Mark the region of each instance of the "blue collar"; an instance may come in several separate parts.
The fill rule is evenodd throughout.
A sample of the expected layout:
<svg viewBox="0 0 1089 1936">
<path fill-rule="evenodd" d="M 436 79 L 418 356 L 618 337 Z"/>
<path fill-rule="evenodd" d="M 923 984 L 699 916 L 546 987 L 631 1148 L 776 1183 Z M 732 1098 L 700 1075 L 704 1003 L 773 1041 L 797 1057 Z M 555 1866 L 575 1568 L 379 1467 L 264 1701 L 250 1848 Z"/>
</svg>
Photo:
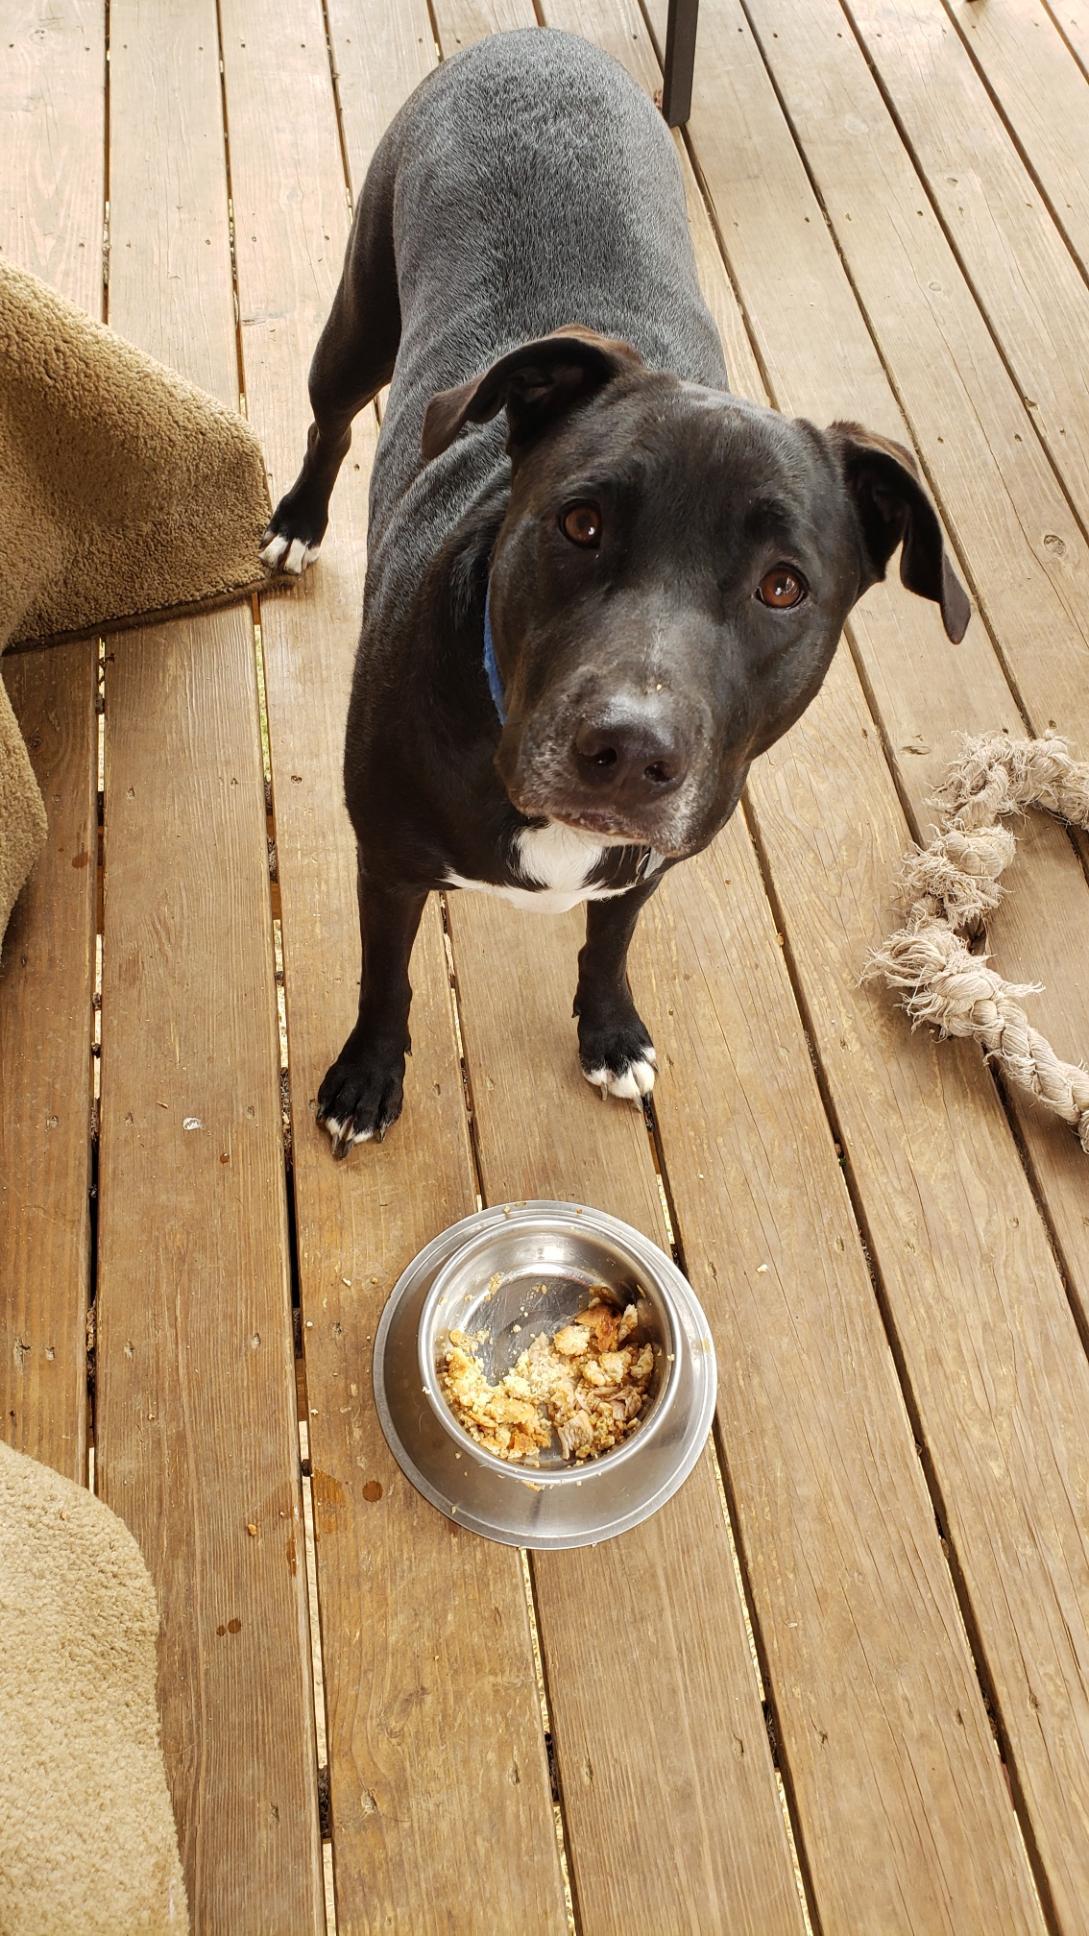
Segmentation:
<svg viewBox="0 0 1089 1936">
<path fill-rule="evenodd" d="M 501 726 L 505 725 L 507 717 L 502 679 L 496 659 L 490 612 L 490 589 L 489 585 L 485 606 L 483 640 L 483 666 L 493 704 Z"/>
</svg>

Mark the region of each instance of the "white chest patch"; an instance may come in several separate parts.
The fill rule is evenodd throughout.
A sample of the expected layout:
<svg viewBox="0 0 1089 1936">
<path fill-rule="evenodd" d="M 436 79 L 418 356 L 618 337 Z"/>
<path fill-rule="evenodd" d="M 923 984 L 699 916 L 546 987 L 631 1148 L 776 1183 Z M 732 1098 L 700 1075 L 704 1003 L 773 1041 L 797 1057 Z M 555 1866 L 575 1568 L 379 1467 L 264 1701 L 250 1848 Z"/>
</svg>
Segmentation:
<svg viewBox="0 0 1089 1936">
<path fill-rule="evenodd" d="M 447 874 L 447 885 L 497 896 L 520 908 L 543 913 L 563 913 L 590 899 L 611 898 L 628 889 L 587 884 L 607 849 L 589 837 L 554 822 L 541 827 L 522 830 L 515 843 L 512 858 L 527 883 L 502 884 L 470 880 L 452 871 Z M 661 864 L 658 856 L 652 855 L 644 872 L 649 873 Z"/>
</svg>

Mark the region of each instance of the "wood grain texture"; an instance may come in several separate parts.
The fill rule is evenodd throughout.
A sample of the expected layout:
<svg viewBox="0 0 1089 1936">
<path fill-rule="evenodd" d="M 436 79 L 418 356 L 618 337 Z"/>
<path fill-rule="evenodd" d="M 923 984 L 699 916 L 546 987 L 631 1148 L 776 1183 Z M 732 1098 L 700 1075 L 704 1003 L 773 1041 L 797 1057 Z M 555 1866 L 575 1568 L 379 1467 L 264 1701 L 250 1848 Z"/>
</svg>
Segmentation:
<svg viewBox="0 0 1089 1936">
<path fill-rule="evenodd" d="M 164 1742 L 194 1926 L 207 1931 L 299 1933 L 324 1927 L 305 1572 L 294 1560 L 302 1536 L 271 919 L 252 621 L 245 607 L 126 636 L 112 644 L 108 673 L 97 1477 L 103 1495 L 136 1531 L 158 1587 L 163 1623 L 160 1687 Z M 120 331 L 231 402 L 237 389 L 215 4 L 166 11 L 117 0 L 111 8 L 111 319 Z M 163 164 L 147 168 L 146 128 L 155 127 Z"/>
<path fill-rule="evenodd" d="M 1089 371 L 1070 346 L 1089 336 L 1089 290 L 941 0 L 845 0 L 862 44 L 900 123 L 901 132 L 1023 397 L 1030 400 L 1033 421 L 1083 520 L 1089 519 Z M 863 82 L 849 45 L 840 65 L 855 116 L 864 98 L 867 116 L 882 122 L 882 109 Z M 886 112 L 878 138 L 893 143 Z M 1089 84 L 1085 84 L 1087 140 L 1089 136 Z M 896 185 L 908 181 L 900 164 Z"/>
<path fill-rule="evenodd" d="M 722 1384 L 719 1420 L 787 1758 L 824 1929 L 982 1932 L 996 1927 L 1043 1928 L 999 1765 L 900 1391 L 776 936 L 745 830 L 737 823 L 717 848 L 668 882 L 637 958 L 637 971 L 669 1007 L 668 1048 L 658 1111 L 663 1147 L 690 1273 L 705 1300 L 718 1342 Z"/>
<path fill-rule="evenodd" d="M 997 1112 L 983 1107 L 976 1069 L 949 1049 L 904 1036 L 897 1018 L 871 1010 L 843 944 L 854 933 L 859 954 L 884 920 L 896 850 L 895 821 L 871 722 L 841 657 L 820 702 L 754 775 L 751 795 L 789 934 L 812 1032 L 832 1097 L 944 1503 L 944 1508 L 1053 1894 L 1070 1927 L 1078 1927 L 1086 1785 L 1086 1576 L 1084 1354 L 1025 1181 L 1012 1164 Z M 797 407 L 807 386 L 827 400 L 840 379 L 838 355 L 862 344 L 844 302 L 833 329 L 816 335 L 791 308 L 794 288 L 764 272 L 761 240 L 771 206 L 779 208 L 783 245 L 799 266 L 800 298 L 816 285 L 803 193 L 776 180 L 790 165 L 770 102 L 716 10 L 706 40 L 694 143 L 780 402 Z M 926 641 L 904 595 L 886 588 L 855 615 L 856 646 L 873 683 L 902 786 L 921 816 L 922 786 L 912 773 L 933 750 L 925 734 L 909 737 L 910 709 L 938 703 L 953 713 L 959 655 L 950 654 L 947 674 L 920 664 Z M 1018 887 L 1033 905 L 1035 959 L 1050 973 L 1078 960 L 1069 930 L 1080 918 L 1081 881 L 1064 846 L 1030 825 Z M 731 148 L 720 136 L 725 106 L 727 123 L 744 130 Z M 1057 1137 L 1048 1157 L 1065 1163 L 1068 1152 Z M 836 285 L 830 262 L 823 283 L 832 301 Z M 854 741 L 835 742 L 853 715 Z M 751 172 L 757 151 L 767 181 Z"/>
<path fill-rule="evenodd" d="M 1001 7 L 973 4 L 973 0 L 950 0 L 947 9 L 986 80 L 1083 268 L 1089 269 L 1089 90 L 1084 69 L 1069 49 L 1073 45 L 1084 63 L 1089 53 L 1089 28 L 1084 0 L 1058 0 L 1052 9 L 1033 0 L 1005 0 Z M 1056 29 L 1055 20 L 1061 23 L 1070 47 Z"/>
<path fill-rule="evenodd" d="M 336 73 L 348 172 L 354 195 L 359 194 L 370 157 L 391 119 L 414 88 L 435 67 L 437 52 L 428 0 L 405 0 L 395 9 L 370 0 L 327 0 L 331 52 Z"/>
<path fill-rule="evenodd" d="M 294 1181 L 318 1538 L 318 1572 L 328 1713 L 338 1928 L 491 1933 L 497 1911 L 531 1932 L 563 1931 L 565 1913 L 528 1616 L 517 1555 L 458 1531 L 419 1499 L 395 1467 L 377 1424 L 371 1390 L 371 1347 L 382 1304 L 403 1266 L 439 1229 L 475 1208 L 476 1199 L 440 912 L 429 910 L 413 962 L 416 1001 L 405 1117 L 386 1143 L 336 1165 L 313 1115 L 317 1084 L 354 1016 L 359 959 L 352 835 L 340 794 L 344 724 L 362 592 L 367 478 L 376 428 L 372 414 L 360 421 L 336 496 L 321 563 L 293 597 L 265 599 L 262 620 L 271 732 L 294 1111 Z M 275 496 L 295 475 L 308 423 L 305 371 L 339 274 L 347 230 L 346 196 L 318 5 L 286 22 L 277 7 L 224 6 L 225 60 L 248 405 L 268 454 Z M 356 104 L 353 168 L 361 170 L 394 100 L 369 91 L 394 86 L 360 20 L 370 52 L 364 93 L 353 93 L 352 60 L 340 49 L 342 95 Z M 278 184 L 277 220 L 267 219 L 269 182 Z M 281 115 L 285 90 L 302 112 Z M 396 26 L 386 9 L 376 31 Z"/>
<path fill-rule="evenodd" d="M 937 1490 L 940 1517 L 967 1594 L 980 1659 L 994 1696 L 1029 1825 L 1070 1928 L 1077 1928 L 1076 1904 L 1083 1899 L 1089 1730 L 1084 1674 L 1089 1638 L 1089 1368 L 1041 1218 L 997 1101 L 981 1085 L 978 1059 L 961 1047 L 911 1033 L 876 989 L 860 990 L 857 977 L 875 921 L 889 920 L 889 888 L 904 839 L 903 821 L 872 724 L 845 657 L 838 661 L 818 703 L 752 779 L 751 801 L 781 905 L 810 1032 L 825 1080 Z"/>
<path fill-rule="evenodd" d="M 0 36 L 0 251 L 13 264 L 36 275 L 95 317 L 101 316 L 104 201 L 105 49 L 104 0 L 6 0 Z"/>
<path fill-rule="evenodd" d="M 136 1532 L 157 1587 L 162 1615 L 160 1690 L 164 1745 L 194 1923 L 209 1930 L 299 1932 L 323 1927 L 305 1580 L 294 1564 L 301 1528 L 279 1094 L 260 766 L 252 704 L 252 630 L 247 609 L 125 638 L 109 674 L 96 1476 L 101 1494 Z"/>
<path fill-rule="evenodd" d="M 8 661 L 3 675 L 25 735 L 50 819 L 47 846 L 9 924 L 0 969 L 0 1434 L 21 1449 L 79 1481 L 86 1479 L 87 1413 L 86 1313 L 90 1294 L 91 1056 L 97 864 L 95 646 L 89 644 Z M 0 255 L 38 276 L 96 316 L 101 313 L 104 125 L 104 40 L 102 0 L 11 0 L 0 29 Z"/>
<path fill-rule="evenodd" d="M 0 1430 L 5 1440 L 83 1484 L 87 1479 L 87 1312 L 90 1287 L 90 1218 L 92 1075 L 91 1042 L 95 964 L 96 792 L 96 656 L 93 644 L 19 655 L 6 663 L 3 674 L 50 816 L 48 843 L 9 921 L 0 966 Z"/>
<path fill-rule="evenodd" d="M 533 0 L 435 0 L 433 15 L 443 57 L 448 59 L 461 48 L 493 33 L 532 28 L 538 24 Z"/>
<path fill-rule="evenodd" d="M 1089 74 L 1089 7 L 1084 0 L 1056 0 L 1048 10 L 1085 73 Z"/>
</svg>

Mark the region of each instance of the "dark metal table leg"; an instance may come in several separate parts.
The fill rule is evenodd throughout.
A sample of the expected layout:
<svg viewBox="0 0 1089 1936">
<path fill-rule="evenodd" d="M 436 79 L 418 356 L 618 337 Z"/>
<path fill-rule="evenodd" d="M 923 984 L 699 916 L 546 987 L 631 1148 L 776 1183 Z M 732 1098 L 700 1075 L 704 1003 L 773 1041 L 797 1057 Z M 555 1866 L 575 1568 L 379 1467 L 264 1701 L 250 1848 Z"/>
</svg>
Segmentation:
<svg viewBox="0 0 1089 1936">
<path fill-rule="evenodd" d="M 667 21 L 662 111 L 669 127 L 683 126 L 690 114 L 699 0 L 669 0 Z"/>
</svg>

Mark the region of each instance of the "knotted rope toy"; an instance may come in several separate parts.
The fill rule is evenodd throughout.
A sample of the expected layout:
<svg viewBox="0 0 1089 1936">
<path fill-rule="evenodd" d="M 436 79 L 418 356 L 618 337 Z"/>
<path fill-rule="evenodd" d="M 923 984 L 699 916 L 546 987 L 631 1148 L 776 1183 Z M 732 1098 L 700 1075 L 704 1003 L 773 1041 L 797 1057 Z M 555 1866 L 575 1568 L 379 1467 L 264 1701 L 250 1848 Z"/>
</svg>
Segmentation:
<svg viewBox="0 0 1089 1936">
<path fill-rule="evenodd" d="M 1001 822 L 1035 805 L 1078 828 L 1089 829 L 1089 764 L 1072 760 L 1066 742 L 1059 737 L 1013 740 L 1000 733 L 962 740 L 962 752 L 934 800 L 946 822 L 929 846 L 906 856 L 900 881 L 908 911 L 905 925 L 871 956 L 865 978 L 881 977 L 897 994 L 914 1027 L 927 1021 L 943 1035 L 975 1039 L 1004 1075 L 1073 1127 L 1085 1152 L 1089 1155 L 1089 1075 L 1083 1067 L 1062 1061 L 1029 1020 L 1021 1002 L 1042 985 L 1008 983 L 969 942 L 979 942 L 988 916 L 1001 900 L 1000 876 L 1015 854 L 1014 836 Z"/>
</svg>

